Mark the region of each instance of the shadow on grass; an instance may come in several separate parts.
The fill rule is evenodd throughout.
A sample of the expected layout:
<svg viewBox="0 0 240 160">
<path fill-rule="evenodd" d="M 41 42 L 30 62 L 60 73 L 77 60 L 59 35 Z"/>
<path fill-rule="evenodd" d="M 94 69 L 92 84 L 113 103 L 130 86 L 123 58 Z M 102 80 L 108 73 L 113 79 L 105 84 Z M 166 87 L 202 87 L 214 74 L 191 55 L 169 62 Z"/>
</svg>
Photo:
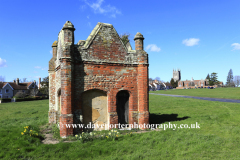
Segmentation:
<svg viewBox="0 0 240 160">
<path fill-rule="evenodd" d="M 179 121 L 184 120 L 190 118 L 189 116 L 185 116 L 181 118 L 178 118 L 178 114 L 162 114 L 158 113 L 160 114 L 150 114 L 150 124 L 161 124 L 166 122 Z"/>
</svg>

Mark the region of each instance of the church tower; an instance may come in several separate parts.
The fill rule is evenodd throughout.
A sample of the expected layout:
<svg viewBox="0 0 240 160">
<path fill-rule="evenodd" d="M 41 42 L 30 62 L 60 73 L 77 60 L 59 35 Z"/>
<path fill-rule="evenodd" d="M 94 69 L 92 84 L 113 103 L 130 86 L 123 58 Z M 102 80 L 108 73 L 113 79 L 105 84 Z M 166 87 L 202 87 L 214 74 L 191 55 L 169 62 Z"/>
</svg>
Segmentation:
<svg viewBox="0 0 240 160">
<path fill-rule="evenodd" d="M 173 68 L 173 76 L 174 82 L 182 80 L 181 79 L 181 70 L 180 69 L 174 70 Z"/>
</svg>

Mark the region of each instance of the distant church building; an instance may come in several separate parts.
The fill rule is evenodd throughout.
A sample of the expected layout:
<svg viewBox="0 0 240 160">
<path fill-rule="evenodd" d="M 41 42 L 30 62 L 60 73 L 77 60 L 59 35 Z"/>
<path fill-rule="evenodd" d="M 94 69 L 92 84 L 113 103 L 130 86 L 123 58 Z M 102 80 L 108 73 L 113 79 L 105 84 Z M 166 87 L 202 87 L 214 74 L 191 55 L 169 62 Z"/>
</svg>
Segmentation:
<svg viewBox="0 0 240 160">
<path fill-rule="evenodd" d="M 177 69 L 179 70 L 174 70 L 173 68 L 173 76 L 174 82 L 182 80 L 181 79 L 181 70 Z"/>
<path fill-rule="evenodd" d="M 181 80 L 181 70 L 174 70 L 173 68 L 173 78 L 175 82 L 178 81 L 178 87 L 175 88 L 178 89 L 184 89 L 188 88 L 186 89 L 195 88 L 207 88 L 209 85 L 209 79 L 194 80 L 193 78 L 190 80 Z M 219 82 L 219 84 L 217 85 L 209 86 L 212 87 L 216 87 L 223 86 L 223 82 Z"/>
</svg>

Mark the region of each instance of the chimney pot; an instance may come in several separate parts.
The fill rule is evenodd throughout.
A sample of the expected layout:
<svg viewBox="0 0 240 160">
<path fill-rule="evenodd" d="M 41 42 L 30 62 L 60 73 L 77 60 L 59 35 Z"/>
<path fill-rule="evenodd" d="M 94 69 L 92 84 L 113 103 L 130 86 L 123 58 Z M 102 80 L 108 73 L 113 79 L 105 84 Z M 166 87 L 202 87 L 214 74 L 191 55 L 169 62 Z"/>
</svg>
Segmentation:
<svg viewBox="0 0 240 160">
<path fill-rule="evenodd" d="M 39 76 L 39 80 L 38 89 L 42 88 L 41 87 L 41 78 Z"/>
<path fill-rule="evenodd" d="M 143 50 L 143 42 L 144 38 L 142 34 L 138 32 L 135 36 L 134 38 L 135 44 L 135 48 L 136 52 L 138 50 Z"/>
<path fill-rule="evenodd" d="M 19 78 L 16 79 L 16 84 L 19 85 Z"/>
</svg>

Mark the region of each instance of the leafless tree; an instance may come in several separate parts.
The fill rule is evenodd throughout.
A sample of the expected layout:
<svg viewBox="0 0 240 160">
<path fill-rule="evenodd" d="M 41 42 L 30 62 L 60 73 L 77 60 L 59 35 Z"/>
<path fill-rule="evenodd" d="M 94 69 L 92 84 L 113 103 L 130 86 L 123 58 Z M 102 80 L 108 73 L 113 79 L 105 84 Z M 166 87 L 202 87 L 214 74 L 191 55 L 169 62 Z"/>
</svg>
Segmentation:
<svg viewBox="0 0 240 160">
<path fill-rule="evenodd" d="M 4 82 L 5 81 L 5 77 L 4 76 L 0 76 L 0 82 Z"/>
<path fill-rule="evenodd" d="M 39 92 L 37 87 L 30 89 L 29 95 L 32 96 L 32 97 L 37 95 L 38 93 Z"/>
<path fill-rule="evenodd" d="M 192 82 L 189 82 L 189 86 L 195 86 L 195 84 L 192 80 Z"/>
<path fill-rule="evenodd" d="M 27 82 L 27 78 L 23 78 L 22 82 Z"/>
<path fill-rule="evenodd" d="M 234 80 L 233 80 L 235 85 L 238 87 L 240 84 L 240 76 L 234 76 Z"/>
<path fill-rule="evenodd" d="M 155 80 L 160 81 L 161 80 L 160 77 L 156 77 Z"/>
<path fill-rule="evenodd" d="M 25 98 L 26 94 L 23 92 L 20 91 L 16 93 L 14 97 L 17 98 Z"/>
</svg>

